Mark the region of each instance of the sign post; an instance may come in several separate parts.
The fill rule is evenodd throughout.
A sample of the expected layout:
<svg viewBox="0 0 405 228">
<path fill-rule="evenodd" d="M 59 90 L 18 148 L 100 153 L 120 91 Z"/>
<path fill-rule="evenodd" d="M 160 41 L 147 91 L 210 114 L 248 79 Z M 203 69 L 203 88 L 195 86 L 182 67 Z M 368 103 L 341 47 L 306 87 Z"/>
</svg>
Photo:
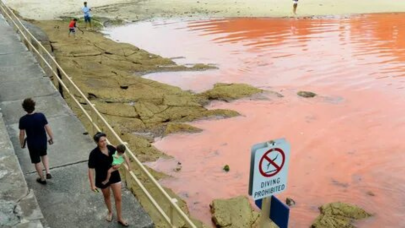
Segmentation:
<svg viewBox="0 0 405 228">
<path fill-rule="evenodd" d="M 267 197 L 263 199 L 262 203 L 261 214 L 259 224 L 259 228 L 266 228 L 270 227 L 271 221 L 268 215 L 270 214 L 271 198 L 272 197 Z"/>
<path fill-rule="evenodd" d="M 289 207 L 273 195 L 271 198 L 271 200 L 269 216 L 270 221 L 278 225 L 279 228 L 288 228 L 288 223 L 290 211 Z M 260 199 L 255 201 L 256 206 L 261 210 L 262 206 L 264 199 Z M 265 213 L 261 215 L 267 217 Z"/>
<path fill-rule="evenodd" d="M 271 216 L 272 198 L 274 194 L 280 193 L 286 190 L 287 186 L 288 169 L 290 153 L 290 144 L 284 139 L 278 139 L 267 142 L 257 144 L 252 147 L 251 152 L 251 163 L 249 183 L 249 193 L 255 201 L 258 200 L 262 200 L 259 208 L 261 208 L 261 217 L 259 223 L 260 228 L 269 228 L 271 223 L 270 216 Z M 287 216 L 287 221 L 282 221 L 281 224 L 288 224 L 288 214 Z M 275 197 L 277 207 L 280 201 Z"/>
</svg>

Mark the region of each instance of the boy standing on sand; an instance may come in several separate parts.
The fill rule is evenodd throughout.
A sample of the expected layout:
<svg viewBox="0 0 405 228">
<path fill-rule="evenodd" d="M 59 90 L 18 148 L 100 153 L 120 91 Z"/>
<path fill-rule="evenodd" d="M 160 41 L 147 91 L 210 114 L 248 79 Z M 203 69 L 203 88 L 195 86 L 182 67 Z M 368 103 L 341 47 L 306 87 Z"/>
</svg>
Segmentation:
<svg viewBox="0 0 405 228">
<path fill-rule="evenodd" d="M 298 0 L 293 0 L 293 12 L 295 16 L 296 14 L 298 4 Z"/>
<path fill-rule="evenodd" d="M 75 38 L 76 40 L 76 30 L 77 24 L 76 26 L 77 20 L 76 18 L 75 18 L 71 20 L 69 24 L 69 32 L 68 36 L 70 37 L 70 33 L 71 35 L 72 33 Z"/>
<path fill-rule="evenodd" d="M 91 16 L 90 14 L 91 8 L 87 6 L 87 2 L 84 2 L 84 7 L 82 7 L 82 10 L 84 14 L 84 19 L 86 28 L 87 30 L 87 25 L 88 23 L 90 28 L 92 27 L 91 22 Z"/>
</svg>

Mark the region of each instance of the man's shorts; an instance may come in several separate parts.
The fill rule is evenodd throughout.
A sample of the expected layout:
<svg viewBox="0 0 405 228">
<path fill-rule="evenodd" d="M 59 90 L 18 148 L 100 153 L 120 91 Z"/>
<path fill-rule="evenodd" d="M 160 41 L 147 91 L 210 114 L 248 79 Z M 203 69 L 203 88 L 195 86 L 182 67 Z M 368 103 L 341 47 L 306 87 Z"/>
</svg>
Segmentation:
<svg viewBox="0 0 405 228">
<path fill-rule="evenodd" d="M 75 33 L 75 28 L 69 28 L 69 33 Z"/>
<path fill-rule="evenodd" d="M 30 159 L 31 157 L 31 162 L 34 164 L 40 163 L 41 161 L 41 156 L 43 156 L 47 155 L 47 153 L 46 149 L 40 149 L 42 150 L 34 149 L 29 149 Z"/>
<path fill-rule="evenodd" d="M 85 22 L 89 22 L 90 24 L 91 20 L 91 17 L 89 16 L 84 16 L 84 20 Z"/>
</svg>

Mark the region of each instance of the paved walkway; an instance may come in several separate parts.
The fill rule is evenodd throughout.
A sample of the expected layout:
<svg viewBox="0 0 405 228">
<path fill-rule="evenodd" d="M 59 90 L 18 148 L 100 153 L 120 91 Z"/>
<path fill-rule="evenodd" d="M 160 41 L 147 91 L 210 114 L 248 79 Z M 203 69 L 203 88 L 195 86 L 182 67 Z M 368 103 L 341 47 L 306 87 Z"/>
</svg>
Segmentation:
<svg viewBox="0 0 405 228">
<path fill-rule="evenodd" d="M 40 67 L 33 56 L 21 42 L 16 34 L 0 14 L 0 106 L 5 124 L 23 173 L 29 188 L 33 189 L 45 219 L 43 222 L 45 227 L 61 228 L 80 227 L 114 227 L 118 226 L 116 222 L 110 223 L 105 222 L 106 211 L 101 193 L 94 193 L 90 191 L 87 175 L 87 161 L 89 152 L 96 146 L 89 136 L 83 135 L 86 131 L 82 125 L 53 86 Z M 51 172 L 54 178 L 45 186 L 37 184 L 35 180 L 37 176 L 34 168 L 30 161 L 27 149 L 21 149 L 18 140 L 18 122 L 20 117 L 25 114 L 21 107 L 22 100 L 28 97 L 33 98 L 37 104 L 37 111 L 45 113 L 55 136 L 55 144 L 49 147 L 48 151 L 50 162 Z M 129 191 L 125 190 L 123 194 L 123 209 L 125 217 L 133 227 L 153 227 L 152 221 Z M 0 185 L 0 191 L 6 186 Z"/>
<path fill-rule="evenodd" d="M 42 221 L 44 218 L 41 211 L 33 191 L 31 191 L 28 187 L 16 156 L 5 126 L 0 109 L 0 184 L 0 227 L 29 227 L 42 228 Z"/>
</svg>

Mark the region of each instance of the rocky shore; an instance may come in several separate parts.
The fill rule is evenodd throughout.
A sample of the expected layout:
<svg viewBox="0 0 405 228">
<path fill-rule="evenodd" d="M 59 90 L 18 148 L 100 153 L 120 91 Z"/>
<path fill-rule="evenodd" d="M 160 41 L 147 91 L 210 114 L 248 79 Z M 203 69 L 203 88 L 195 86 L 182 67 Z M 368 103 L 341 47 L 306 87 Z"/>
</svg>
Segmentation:
<svg viewBox="0 0 405 228">
<path fill-rule="evenodd" d="M 245 84 L 218 84 L 211 90 L 197 94 L 175 87 L 139 77 L 146 72 L 206 70 L 212 67 L 199 64 L 195 67 L 188 67 L 177 65 L 171 60 L 147 52 L 131 45 L 122 43 L 117 43 L 106 38 L 98 32 L 86 30 L 75 39 L 68 36 L 61 28 L 65 27 L 66 21 L 32 21 L 32 23 L 40 28 L 48 35 L 50 48 L 61 66 L 104 116 L 111 125 L 132 148 L 141 162 L 147 162 L 154 161 L 166 155 L 152 146 L 154 137 L 160 137 L 179 132 L 197 132 L 202 131 L 186 123 L 195 120 L 211 118 L 228 118 L 238 116 L 238 112 L 231 110 L 208 110 L 204 106 L 213 100 L 231 101 L 265 92 Z M 134 183 L 128 179 L 128 184 L 146 208 L 152 208 Z M 72 108 L 88 129 L 92 129 L 90 125 L 77 107 L 67 99 Z M 181 207 L 188 212 L 187 205 L 169 189 L 171 195 L 179 199 Z M 166 175 L 151 170 L 154 176 L 159 179 Z M 158 192 L 150 186 L 152 194 Z M 152 214 L 157 222 L 158 216 Z M 195 221 L 202 226 L 201 222 Z"/>
</svg>

